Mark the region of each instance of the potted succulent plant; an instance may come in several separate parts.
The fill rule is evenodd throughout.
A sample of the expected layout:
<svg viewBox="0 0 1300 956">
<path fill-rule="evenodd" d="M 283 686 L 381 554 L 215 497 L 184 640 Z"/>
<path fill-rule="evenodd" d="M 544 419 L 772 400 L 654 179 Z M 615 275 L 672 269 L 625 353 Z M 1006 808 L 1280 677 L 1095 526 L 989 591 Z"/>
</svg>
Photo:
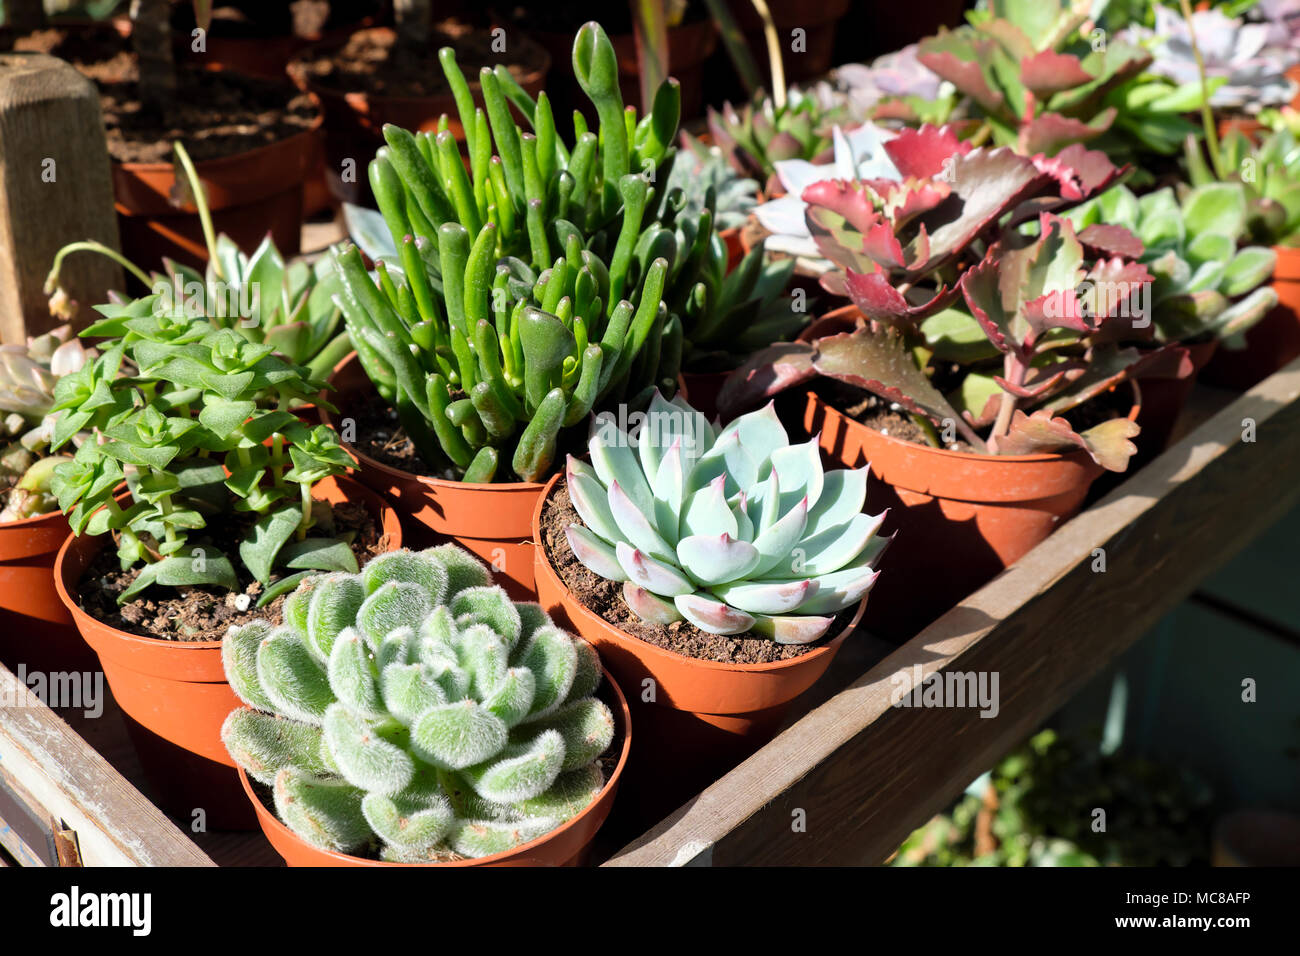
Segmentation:
<svg viewBox="0 0 1300 956">
<path fill-rule="evenodd" d="M 340 285 L 328 258 L 311 265 L 303 262 L 287 263 L 269 232 L 249 256 L 228 235 L 216 233 L 205 190 L 183 145 L 177 142 L 174 149 L 189 181 L 207 249 L 207 264 L 203 272 L 164 257 L 161 270 L 148 273 L 117 252 L 93 240 L 70 243 L 57 252 L 45 285 L 53 314 L 70 317 L 76 309 L 58 282 L 64 258 L 81 251 L 98 253 L 116 261 L 148 289 L 168 295 L 173 303 L 180 303 L 192 317 L 207 317 L 216 328 L 232 328 L 256 344 L 267 344 L 291 364 L 306 366 L 312 379 L 323 380 L 352 349 L 346 333 L 342 330 L 341 311 L 333 301 Z M 306 410 L 301 405 L 294 408 L 301 415 Z"/>
<path fill-rule="evenodd" d="M 885 515 L 864 515 L 867 470 L 824 470 L 816 440 L 792 446 L 771 405 L 719 428 L 678 396 L 669 402 L 656 393 L 644 417 L 629 427 L 609 414 L 595 418 L 588 446 L 590 464 L 569 455 L 565 475 L 550 480 L 533 516 L 538 597 L 542 605 L 595 645 L 621 685 L 642 689 L 633 704 L 638 725 L 646 730 L 634 761 L 637 777 L 656 781 L 655 788 L 636 788 L 638 801 L 676 804 L 717 773 L 720 764 L 743 755 L 769 739 L 791 701 L 818 680 L 860 618 L 887 540 L 876 535 Z"/>
<path fill-rule="evenodd" d="M 54 391 L 59 378 L 75 373 L 96 356 L 95 350 L 85 348 L 66 325 L 29 340 L 27 344 L 0 346 L 0 649 L 7 664 L 22 660 L 35 667 L 32 655 L 45 649 L 35 644 L 57 647 L 65 668 L 76 655 L 77 645 L 71 619 L 55 592 L 52 570 L 57 552 L 69 533 L 68 525 L 49 489 L 53 469 L 69 457 L 50 453 L 55 404 Z M 40 643 L 31 639 L 40 632 Z"/>
<path fill-rule="evenodd" d="M 150 766 L 158 753 L 148 742 L 161 738 L 205 760 L 233 766 L 219 740 L 220 724 L 235 703 L 220 666 L 220 637 L 230 625 L 262 613 L 278 614 L 279 602 L 295 582 L 315 570 L 354 572 L 362 556 L 400 546 L 401 529 L 395 512 L 371 492 L 342 476 L 351 462 L 330 428 L 306 426 L 287 410 L 292 401 L 315 398 L 321 386 L 303 369 L 273 355 L 273 347 L 179 311 L 160 294 L 129 303 L 98 307 L 104 318 L 82 334 L 104 338 L 100 357 L 58 381 L 51 448 L 60 449 L 80 430 L 95 435 L 55 470 L 50 486 L 73 531 L 60 550 L 54 566 L 55 587 L 84 639 L 95 650 L 117 703 L 148 734 L 135 737 L 142 761 L 167 801 L 182 808 L 205 807 L 214 826 L 219 809 L 191 786 L 207 780 L 208 765 L 198 760 L 194 776 L 176 773 L 174 765 Z M 224 780 L 239 795 L 234 774 L 226 770 Z"/>
<path fill-rule="evenodd" d="M 1146 455 L 1162 450 L 1188 397 L 1196 373 L 1206 366 L 1221 346 L 1240 342 L 1278 303 L 1278 293 L 1267 285 L 1278 257 L 1272 248 L 1245 243 L 1248 201 L 1240 184 L 1208 181 L 1178 196 L 1168 187 L 1137 197 L 1125 185 L 1117 185 L 1066 214 L 1079 230 L 1091 229 L 1094 236 L 1105 234 L 1108 247 L 1132 254 L 1153 275 L 1150 309 L 1154 342 L 1182 345 L 1191 360 L 1182 378 L 1141 377 L 1142 409 L 1139 418 Z"/>
<path fill-rule="evenodd" d="M 437 132 L 442 116 L 450 116 L 449 129 L 458 140 L 465 140 L 465 128 L 457 122 L 457 106 L 478 91 L 477 73 L 480 67 L 493 72 L 499 83 L 535 95 L 541 90 L 550 67 L 551 56 L 525 33 L 516 30 L 500 52 L 489 24 L 446 20 L 434 21 L 430 0 L 402 0 L 394 5 L 395 27 L 369 26 L 338 39 L 305 49 L 290 62 L 289 74 L 299 86 L 319 99 L 325 114 L 326 180 L 335 198 L 355 204 L 368 204 L 372 198 L 365 177 L 359 175 L 362 162 L 383 145 L 382 128 L 390 124 L 417 131 Z M 474 71 L 469 79 L 454 80 L 435 63 L 435 52 L 441 47 L 453 52 L 437 52 L 437 59 L 458 58 Z"/>
<path fill-rule="evenodd" d="M 374 558 L 357 574 L 327 574 L 304 581 L 285 603 L 284 624 L 254 621 L 231 629 L 223 641 L 223 660 L 231 686 L 246 706 L 229 713 L 221 732 L 267 837 L 290 866 L 463 865 L 558 865 L 578 862 L 609 812 L 632 744 L 626 703 L 591 645 L 556 628 L 538 604 L 515 604 L 492 580 L 484 564 L 453 544 L 420 552 L 396 551 Z"/>
<path fill-rule="evenodd" d="M 687 211 L 696 215 L 708 206 L 709 189 L 713 191 L 714 228 L 719 232 L 727 249 L 727 266 L 728 272 L 738 264 L 743 254 L 740 242 L 740 231 L 750 213 L 759 202 L 759 184 L 754 179 L 742 176 L 726 160 L 720 149 L 682 131 L 680 140 L 683 151 L 674 164 L 665 193 L 676 187 L 682 189 Z"/>
<path fill-rule="evenodd" d="M 1186 152 L 1190 181 L 1199 189 L 1223 179 L 1239 190 L 1231 206 L 1234 225 L 1244 220 L 1244 232 L 1250 241 L 1271 247 L 1277 261 L 1272 283 L 1278 305 L 1253 328 L 1225 343 L 1206 368 L 1206 381 L 1246 389 L 1300 355 L 1300 142 L 1290 129 L 1283 127 L 1269 135 L 1257 148 L 1240 132 L 1229 133 L 1215 146 L 1211 144 L 1208 163 L 1199 144 L 1189 139 Z"/>
<path fill-rule="evenodd" d="M 832 457 L 854 466 L 869 462 L 899 526 L 911 540 L 893 558 L 901 572 L 872 603 L 873 620 L 883 628 L 904 634 L 1014 561 L 1080 507 L 1089 486 L 1105 469 L 1123 472 L 1134 449 L 1136 406 L 1115 386 L 1185 356 L 1127 343 L 1152 335 L 1139 304 L 1151 276 L 1128 252 L 1110 248 L 1105 227 L 1076 230 L 1056 214 L 1111 185 L 1122 173 L 1102 155 L 1071 145 L 1056 158 L 1026 157 L 1007 149 L 972 148 L 949 129 L 921 128 L 884 144 L 901 179 L 818 183 L 804 190 L 808 225 L 821 250 L 843 270 L 823 276 L 823 284 L 850 297 L 857 316 L 842 311 L 814 322 L 799 344 L 777 346 L 756 356 L 731 378 L 720 397 L 724 410 L 738 411 L 783 390 L 821 378 L 803 413 L 803 423 Z M 836 402 L 853 415 L 824 401 L 838 380 Z M 906 586 L 925 580 L 926 601 Z"/>
<path fill-rule="evenodd" d="M 613 49 L 597 23 L 582 28 L 574 47 L 575 66 L 601 116 L 600 135 L 583 129 L 571 150 L 557 136 L 545 92 L 535 101 L 502 85 L 490 69 L 481 74 L 486 111 L 467 97 L 459 106 L 471 160 L 468 174 L 449 131 L 432 136 L 389 127 L 369 175 L 399 259 L 368 278 L 356 250 L 338 252 L 344 314 L 357 355 L 333 375 L 342 416 L 333 419 L 358 454 L 361 480 L 404 500 L 416 521 L 457 540 L 493 564 L 517 594 L 527 595 L 533 586 L 528 524 L 536 498 L 560 450 L 589 413 L 614 403 L 643 404 L 656 386 L 673 389 L 682 352 L 682 321 L 660 302 L 675 275 L 680 283 L 707 261 L 714 276 L 725 264 L 725 251 L 704 210 L 681 257 L 672 247 L 676 237 L 653 220 L 649 176 L 658 175 L 677 133 L 677 84 L 665 82 L 650 114 L 630 128 L 619 94 Z M 510 113 L 512 100 L 536 130 L 523 134 Z M 454 87 L 462 86 L 453 58 L 442 60 Z"/>
</svg>

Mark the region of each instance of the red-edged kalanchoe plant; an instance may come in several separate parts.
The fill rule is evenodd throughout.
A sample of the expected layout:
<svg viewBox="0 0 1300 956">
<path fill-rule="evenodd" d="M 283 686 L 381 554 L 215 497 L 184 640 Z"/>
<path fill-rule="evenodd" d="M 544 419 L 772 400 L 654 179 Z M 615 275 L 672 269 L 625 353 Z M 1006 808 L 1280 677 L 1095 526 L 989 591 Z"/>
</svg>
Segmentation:
<svg viewBox="0 0 1300 956">
<path fill-rule="evenodd" d="M 1078 31 L 1089 20 L 1089 0 L 1042 0 L 1036 3 L 994 4 L 994 14 L 972 14 L 972 24 L 928 38 L 921 42 L 917 60 L 968 98 L 970 111 L 981 119 L 996 144 L 1015 146 L 1019 152 L 1054 154 L 1070 144 L 1086 141 L 1105 132 L 1115 122 L 1118 107 L 1108 104 L 1108 94 L 1139 74 L 1152 60 L 1140 47 L 1112 40 L 1096 49 Z"/>
<path fill-rule="evenodd" d="M 751 360 L 730 380 L 720 399 L 725 410 L 750 407 L 757 399 L 823 375 L 863 387 L 946 430 L 949 424 L 975 451 L 1015 455 L 1083 446 L 1106 468 L 1122 470 L 1132 452 L 1136 425 L 1121 418 L 1078 433 L 1060 416 L 1153 364 L 1180 361 L 1182 353 L 1119 346 L 1151 338 L 1150 317 L 1139 307 L 1152 276 L 1132 259 L 1142 254 L 1142 244 L 1126 230 L 1098 224 L 1079 233 L 1056 213 L 1111 185 L 1122 174 L 1103 155 L 1072 145 L 1054 159 L 1021 156 L 1008 149 L 971 149 L 948 130 L 929 127 L 905 133 L 887 146 L 903 181 L 821 182 L 805 189 L 809 226 L 823 252 L 845 271 L 823 277 L 823 286 L 849 296 L 866 320 L 856 330 L 807 343 L 775 346 Z M 930 379 L 941 362 L 956 362 L 963 373 L 947 397 Z"/>
</svg>

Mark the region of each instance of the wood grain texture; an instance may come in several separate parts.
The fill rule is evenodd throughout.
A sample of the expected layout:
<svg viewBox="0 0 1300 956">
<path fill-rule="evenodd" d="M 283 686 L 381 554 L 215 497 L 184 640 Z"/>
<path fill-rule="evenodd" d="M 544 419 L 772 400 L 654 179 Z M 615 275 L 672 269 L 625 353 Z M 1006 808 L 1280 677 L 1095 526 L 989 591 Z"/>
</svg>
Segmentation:
<svg viewBox="0 0 1300 956">
<path fill-rule="evenodd" d="M 92 238 L 115 249 L 119 248 L 110 171 L 98 95 L 92 83 L 68 64 L 42 53 L 0 53 L 0 341 L 14 345 L 59 323 L 50 317 L 43 286 L 57 249 L 70 242 Z M 105 300 L 106 289 L 123 287 L 121 268 L 102 256 L 82 252 L 65 260 L 61 284 L 80 306 L 76 321 L 84 326 L 94 314 L 91 307 Z"/>
<path fill-rule="evenodd" d="M 1086 681 L 1130 645 L 1210 574 L 1293 506 L 1300 497 L 1300 372 L 1298 360 L 1215 413 L 1130 480 L 1061 529 L 1016 564 L 776 738 L 773 742 L 609 861 L 606 865 L 677 865 L 705 859 L 715 865 L 869 864 L 882 862 L 910 831 L 947 805 L 962 789 L 1032 731 Z M 976 709 L 894 707 L 895 675 L 910 673 L 918 665 L 925 676 L 942 670 L 999 674 L 1000 710 L 995 718 L 982 719 Z M 1105 548 L 1106 573 L 1093 572 L 1093 553 Z M 1254 422 L 1255 442 L 1242 441 L 1244 423 Z M 791 826 L 800 816 L 807 822 L 803 833 Z"/>
<path fill-rule="evenodd" d="M 0 700 L 17 702 L 0 710 L 0 767 L 29 794 L 28 803 L 38 803 L 50 818 L 74 833 L 79 857 L 86 866 L 122 865 L 135 866 L 210 866 L 215 864 L 166 817 L 7 669 L 0 665 Z"/>
</svg>

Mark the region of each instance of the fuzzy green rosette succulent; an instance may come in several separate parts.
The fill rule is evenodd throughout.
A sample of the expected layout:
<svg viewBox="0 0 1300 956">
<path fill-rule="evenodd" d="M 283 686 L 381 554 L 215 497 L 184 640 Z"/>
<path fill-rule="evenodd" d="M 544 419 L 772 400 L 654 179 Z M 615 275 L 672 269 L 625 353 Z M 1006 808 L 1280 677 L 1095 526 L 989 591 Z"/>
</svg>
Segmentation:
<svg viewBox="0 0 1300 956">
<path fill-rule="evenodd" d="M 453 544 L 418 552 L 398 551 L 376 556 L 357 574 L 329 574 L 308 579 L 287 599 L 279 628 L 262 621 L 231 629 L 222 645 L 228 682 L 248 707 L 231 712 L 221 731 L 230 754 L 251 777 L 271 787 L 280 819 L 309 844 L 340 852 L 375 852 L 392 862 L 435 862 L 500 853 L 546 834 L 583 810 L 605 785 L 597 760 L 615 736 L 610 708 L 593 696 L 602 676 L 594 648 L 556 628 L 538 604 L 513 603 L 478 560 Z"/>
<path fill-rule="evenodd" d="M 825 635 L 837 613 L 863 599 L 879 575 L 873 568 L 889 539 L 876 537 L 884 516 L 863 514 L 868 469 L 824 471 L 816 439 L 792 446 L 770 403 L 720 429 L 678 397 L 669 402 L 656 394 L 634 438 L 609 416 L 596 419 L 589 444 L 591 465 L 569 457 L 566 476 L 568 492 L 582 523 L 568 526 L 567 537 L 576 558 L 595 574 L 624 584 L 622 593 L 630 609 L 646 622 L 665 625 L 685 619 L 702 630 L 718 634 L 757 633 L 781 643 L 807 644 Z"/>
</svg>

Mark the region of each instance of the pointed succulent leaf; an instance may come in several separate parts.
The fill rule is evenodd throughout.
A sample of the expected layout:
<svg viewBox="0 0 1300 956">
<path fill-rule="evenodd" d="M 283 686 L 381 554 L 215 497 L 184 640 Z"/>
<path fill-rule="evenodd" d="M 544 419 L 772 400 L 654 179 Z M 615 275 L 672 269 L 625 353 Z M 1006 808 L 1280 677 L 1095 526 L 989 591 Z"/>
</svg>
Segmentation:
<svg viewBox="0 0 1300 956">
<path fill-rule="evenodd" d="M 677 553 L 680 564 L 694 579 L 706 585 L 738 580 L 751 574 L 762 558 L 761 554 L 753 544 L 735 539 L 725 533 L 718 535 L 701 535 L 684 537 L 679 543 Z"/>
<path fill-rule="evenodd" d="M 839 570 L 859 556 L 881 526 L 884 515 L 855 514 L 847 523 L 804 538 L 795 548 L 795 554 L 801 561 L 792 569 L 797 574 L 815 576 Z M 787 571 L 782 576 L 790 576 Z"/>
<path fill-rule="evenodd" d="M 681 537 L 710 535 L 715 536 L 724 534 L 734 538 L 738 532 L 738 526 L 735 518 L 727 504 L 726 474 L 719 474 L 704 487 L 690 496 L 680 515 L 679 533 Z"/>
<path fill-rule="evenodd" d="M 616 547 L 616 556 L 627 580 L 656 594 L 669 597 L 693 592 L 696 588 L 695 584 L 672 564 L 655 560 L 621 541 Z"/>
<path fill-rule="evenodd" d="M 610 544 L 624 538 L 610 510 L 607 489 L 594 477 L 577 471 L 570 467 L 566 476 L 566 486 L 573 506 L 588 529 Z M 577 461 L 570 456 L 570 463 Z"/>
<path fill-rule="evenodd" d="M 648 511 L 642 511 L 624 491 L 621 485 L 616 481 L 608 487 L 607 498 L 610 512 L 621 532 L 621 537 L 646 553 L 661 560 L 671 560 L 672 548 L 658 532 L 648 516 L 654 514 L 652 501 Z"/>
<path fill-rule="evenodd" d="M 712 592 L 732 607 L 757 615 L 785 614 L 793 611 L 816 593 L 819 584 L 813 578 L 800 581 L 781 581 L 740 582 L 712 586 Z"/>
<path fill-rule="evenodd" d="M 618 559 L 616 550 L 585 527 L 577 524 L 571 524 L 566 529 L 566 537 L 576 559 L 595 574 L 609 580 L 619 581 L 626 580 L 626 575 Z M 626 547 L 625 543 L 620 540 L 616 546 Z"/>
<path fill-rule="evenodd" d="M 682 616 L 672 601 L 667 601 L 627 580 L 623 586 L 623 597 L 629 608 L 641 619 L 649 624 L 668 625 L 682 620 Z"/>
<path fill-rule="evenodd" d="M 709 633 L 727 635 L 744 633 L 752 628 L 756 619 L 747 613 L 731 607 L 723 602 L 699 593 L 674 597 L 674 603 L 683 616 L 698 628 Z"/>
<path fill-rule="evenodd" d="M 775 616 L 757 615 L 751 630 L 770 638 L 780 644 L 800 645 L 812 643 L 825 635 L 834 619 L 830 617 L 806 616 Z"/>
</svg>

